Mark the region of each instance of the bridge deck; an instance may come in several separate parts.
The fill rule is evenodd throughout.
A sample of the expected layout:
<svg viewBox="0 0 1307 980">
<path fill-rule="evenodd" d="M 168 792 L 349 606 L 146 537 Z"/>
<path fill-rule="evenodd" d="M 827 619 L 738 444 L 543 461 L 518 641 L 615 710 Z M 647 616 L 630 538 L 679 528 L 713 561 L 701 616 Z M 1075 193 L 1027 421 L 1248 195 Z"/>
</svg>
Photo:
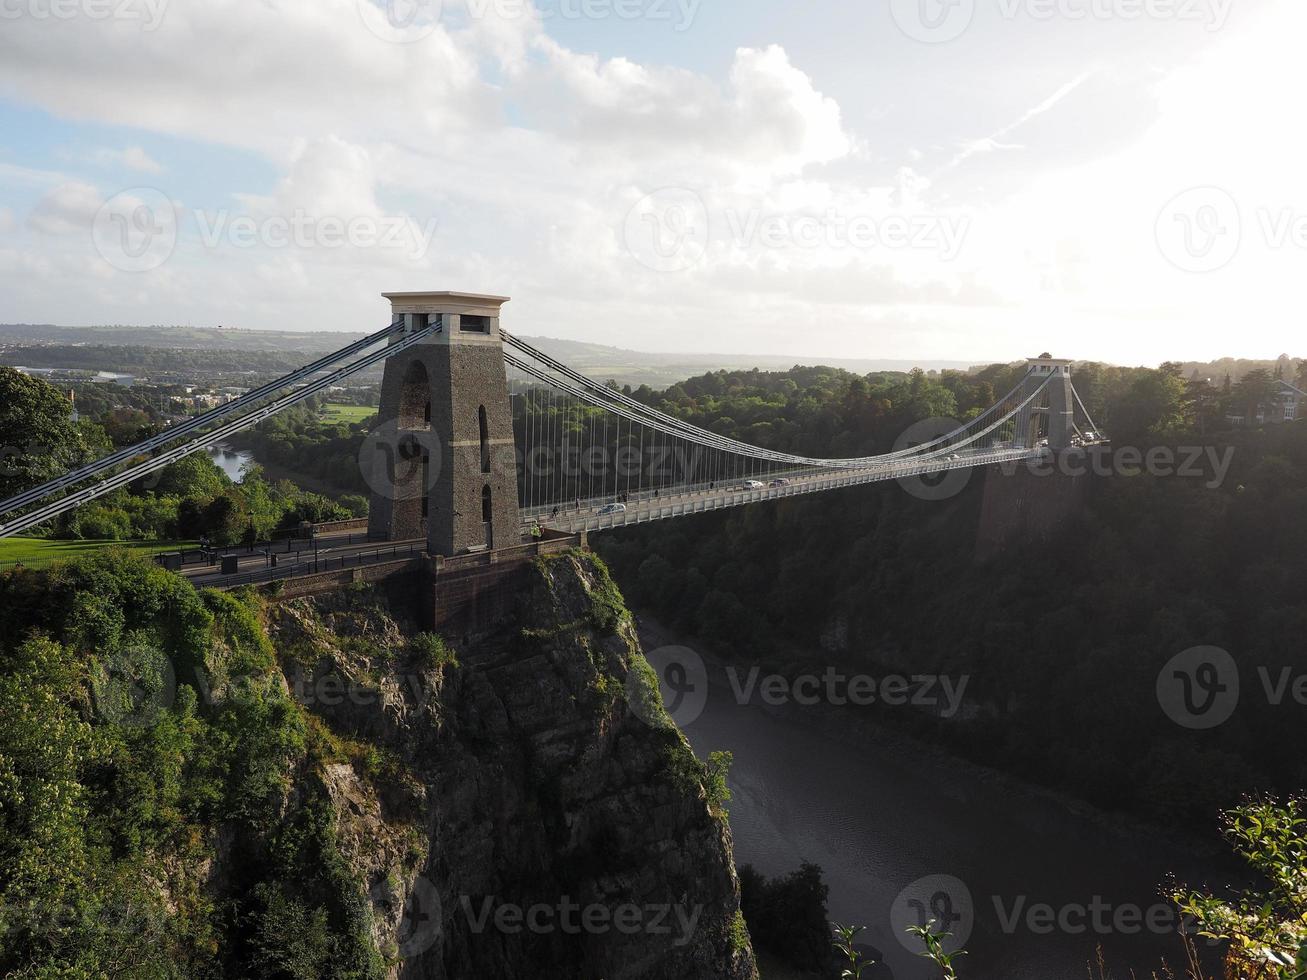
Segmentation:
<svg viewBox="0 0 1307 980">
<path fill-rule="evenodd" d="M 616 500 L 613 496 L 580 500 L 579 504 L 564 508 L 537 507 L 523 511 L 523 526 L 528 530 L 534 524 L 563 532 L 595 531 L 706 512 L 763 501 L 851 486 L 1003 463 L 1012 463 L 1041 458 L 1049 452 L 1045 447 L 958 453 L 956 459 L 912 460 L 880 464 L 862 469 L 841 469 L 780 476 L 787 482 L 778 486 L 769 485 L 775 477 L 767 477 L 767 485 L 759 489 L 747 489 L 739 479 L 722 486 L 700 485 L 678 488 L 672 492 L 652 491 L 629 494 L 623 511 L 599 513 Z"/>
</svg>

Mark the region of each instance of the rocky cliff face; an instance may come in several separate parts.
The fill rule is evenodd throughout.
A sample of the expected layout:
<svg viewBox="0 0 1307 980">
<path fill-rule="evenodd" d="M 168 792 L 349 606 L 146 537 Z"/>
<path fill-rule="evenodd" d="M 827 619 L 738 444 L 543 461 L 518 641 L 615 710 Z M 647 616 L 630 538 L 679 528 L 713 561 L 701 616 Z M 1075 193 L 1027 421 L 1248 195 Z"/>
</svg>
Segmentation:
<svg viewBox="0 0 1307 980">
<path fill-rule="evenodd" d="M 393 978 L 567 978 L 679 980 L 757 977 L 741 915 L 728 825 L 706 792 L 703 767 L 661 709 L 652 672 L 642 658 L 634 626 L 601 562 L 578 552 L 543 561 L 524 576 L 514 618 L 454 650 L 437 638 L 418 634 L 403 589 L 360 589 L 278 604 L 270 608 L 268 627 L 292 694 L 322 727 L 321 737 L 338 747 L 337 758 L 317 774 L 335 806 L 338 849 L 367 889 L 374 938 Z"/>
</svg>

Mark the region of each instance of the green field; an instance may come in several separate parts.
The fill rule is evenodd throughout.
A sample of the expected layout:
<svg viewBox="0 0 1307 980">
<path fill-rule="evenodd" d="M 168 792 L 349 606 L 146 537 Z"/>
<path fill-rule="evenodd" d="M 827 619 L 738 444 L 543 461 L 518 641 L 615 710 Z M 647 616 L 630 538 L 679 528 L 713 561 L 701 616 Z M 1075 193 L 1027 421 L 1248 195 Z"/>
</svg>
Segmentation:
<svg viewBox="0 0 1307 980">
<path fill-rule="evenodd" d="M 63 540 L 15 537 L 11 538 L 0 538 L 0 565 L 7 566 L 15 562 L 36 565 L 45 565 L 55 560 L 72 558 L 89 552 L 109 547 L 120 547 L 149 554 L 195 547 L 197 542 L 125 541 L 97 540 Z"/>
<path fill-rule="evenodd" d="M 334 404 L 325 404 L 323 408 L 323 415 L 326 420 L 333 423 L 343 422 L 348 423 L 356 423 L 376 414 L 377 409 L 369 406 Z"/>
</svg>

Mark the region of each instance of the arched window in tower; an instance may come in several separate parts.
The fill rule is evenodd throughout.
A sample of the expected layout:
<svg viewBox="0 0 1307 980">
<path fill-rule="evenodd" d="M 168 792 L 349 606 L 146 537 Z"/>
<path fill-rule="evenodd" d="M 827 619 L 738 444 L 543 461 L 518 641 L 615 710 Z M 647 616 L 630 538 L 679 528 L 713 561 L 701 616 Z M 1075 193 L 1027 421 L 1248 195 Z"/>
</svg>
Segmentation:
<svg viewBox="0 0 1307 980">
<path fill-rule="evenodd" d="M 492 502 L 492 492 L 489 485 L 485 485 L 482 492 L 482 522 L 489 524 L 492 520 L 492 513 L 493 509 Z"/>
<path fill-rule="evenodd" d="M 488 420 L 486 408 L 483 404 L 478 410 L 481 464 L 481 472 L 486 473 L 491 472 L 490 448 L 488 428 Z"/>
</svg>

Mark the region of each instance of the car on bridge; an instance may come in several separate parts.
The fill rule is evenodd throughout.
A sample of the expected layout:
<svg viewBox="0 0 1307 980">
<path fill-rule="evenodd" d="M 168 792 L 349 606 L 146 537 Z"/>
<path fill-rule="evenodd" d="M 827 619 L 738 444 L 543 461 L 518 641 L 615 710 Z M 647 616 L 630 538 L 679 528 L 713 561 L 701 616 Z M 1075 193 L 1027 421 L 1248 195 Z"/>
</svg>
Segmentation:
<svg viewBox="0 0 1307 980">
<path fill-rule="evenodd" d="M 625 504 L 621 503 L 611 503 L 604 506 L 597 512 L 598 516 L 605 516 L 613 514 L 626 513 L 627 508 Z"/>
<path fill-rule="evenodd" d="M 764 484 L 758 480 L 751 479 L 744 482 L 741 489 L 752 490 L 764 489 Z"/>
<path fill-rule="evenodd" d="M 775 488 L 782 487 L 790 485 L 791 481 L 786 478 L 778 478 L 772 480 L 769 485 L 770 487 Z"/>
</svg>

